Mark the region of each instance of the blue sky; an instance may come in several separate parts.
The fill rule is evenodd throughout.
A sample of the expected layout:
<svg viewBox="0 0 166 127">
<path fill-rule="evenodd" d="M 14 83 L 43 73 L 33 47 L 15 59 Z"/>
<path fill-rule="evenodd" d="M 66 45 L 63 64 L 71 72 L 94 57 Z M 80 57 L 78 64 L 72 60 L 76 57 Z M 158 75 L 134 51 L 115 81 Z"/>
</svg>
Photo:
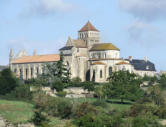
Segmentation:
<svg viewBox="0 0 166 127">
<path fill-rule="evenodd" d="M 62 47 L 66 42 L 68 36 L 72 36 L 72 38 L 77 38 L 77 32 L 89 19 L 95 27 L 101 31 L 102 42 L 111 42 L 121 49 L 121 57 L 128 58 L 128 56 L 133 56 L 133 58 L 144 59 L 145 56 L 147 56 L 149 60 L 155 63 L 158 71 L 162 70 L 166 70 L 166 50 L 166 41 L 165 37 L 166 33 L 166 0 L 69 0 L 0 0 L 0 1 L 0 64 L 4 65 L 8 64 L 8 58 L 10 47 L 14 50 L 15 56 L 23 47 L 30 54 L 32 54 L 33 50 L 36 49 L 38 54 L 47 54 L 58 53 L 58 49 Z"/>
</svg>

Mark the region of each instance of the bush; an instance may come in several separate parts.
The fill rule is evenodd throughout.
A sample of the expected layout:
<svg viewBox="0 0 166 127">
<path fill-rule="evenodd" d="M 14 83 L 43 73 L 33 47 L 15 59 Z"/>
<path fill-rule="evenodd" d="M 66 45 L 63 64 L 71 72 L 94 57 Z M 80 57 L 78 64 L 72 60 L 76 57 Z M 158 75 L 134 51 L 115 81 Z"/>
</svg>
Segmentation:
<svg viewBox="0 0 166 127">
<path fill-rule="evenodd" d="M 86 102 L 84 103 L 83 103 L 76 108 L 74 112 L 74 115 L 76 118 L 81 117 L 89 113 L 94 113 L 94 115 L 97 111 L 95 107 L 87 102 Z"/>
<path fill-rule="evenodd" d="M 64 84 L 59 80 L 54 82 L 53 82 L 51 87 L 54 91 L 55 88 L 57 92 L 63 91 L 64 87 Z"/>
<path fill-rule="evenodd" d="M 36 125 L 46 127 L 46 126 L 45 126 L 48 121 L 48 120 L 44 114 L 42 114 L 40 110 L 36 110 L 34 113 L 34 117 L 32 118 L 32 122 Z M 47 127 L 48 127 L 49 126 L 47 126 Z"/>
<path fill-rule="evenodd" d="M 57 108 L 58 114 L 61 118 L 65 119 L 63 118 L 69 118 L 72 113 L 72 104 L 70 102 L 66 100 L 63 100 L 59 102 Z"/>
<path fill-rule="evenodd" d="M 32 94 L 30 90 L 30 86 L 28 86 L 24 84 L 20 85 L 19 86 L 14 89 L 16 90 L 14 90 L 6 96 L 11 97 L 14 98 L 12 97 L 17 98 L 30 99 L 32 98 Z"/>
<path fill-rule="evenodd" d="M 61 91 L 56 94 L 56 95 L 60 97 L 65 97 L 67 93 L 68 92 L 62 91 Z"/>
<path fill-rule="evenodd" d="M 132 127 L 161 127 L 161 126 L 157 120 L 152 116 L 149 114 L 144 115 L 142 116 L 143 115 L 135 117 L 132 121 Z"/>
<path fill-rule="evenodd" d="M 20 84 L 19 79 L 16 78 L 9 68 L 6 69 L 5 69 L 1 72 L 0 73 L 0 95 L 4 95 L 10 93 L 12 91 Z"/>
</svg>

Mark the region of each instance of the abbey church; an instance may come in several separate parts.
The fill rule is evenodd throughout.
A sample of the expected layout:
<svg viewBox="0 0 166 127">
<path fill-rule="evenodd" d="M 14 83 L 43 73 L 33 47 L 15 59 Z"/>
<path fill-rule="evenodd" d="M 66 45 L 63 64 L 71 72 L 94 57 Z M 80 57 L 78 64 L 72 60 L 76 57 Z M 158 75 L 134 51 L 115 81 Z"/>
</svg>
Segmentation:
<svg viewBox="0 0 166 127">
<path fill-rule="evenodd" d="M 63 52 L 64 56 L 64 64 L 65 64 L 70 68 L 71 74 L 71 78 L 79 77 L 83 81 L 84 81 L 106 82 L 108 80 L 107 79 L 111 73 L 116 71 L 123 70 L 128 71 L 132 73 L 135 73 L 141 76 L 147 75 L 150 76 L 154 76 L 156 72 L 155 65 L 147 59 L 147 57 L 141 60 L 137 59 L 133 59 L 132 56 L 128 56 L 130 57 L 126 59 L 120 57 L 120 49 L 113 44 L 111 43 L 102 43 L 101 40 L 100 35 L 100 31 L 98 30 L 88 21 L 83 28 L 78 31 L 78 38 L 76 39 L 71 38 L 73 37 L 69 37 L 64 47 L 60 48 L 60 52 Z M 10 63 L 9 63 L 11 70 L 19 77 L 23 76 L 21 77 L 25 80 L 29 80 L 28 79 L 37 77 L 38 74 L 42 74 L 44 72 L 43 67 L 45 63 L 49 63 L 56 62 L 60 60 L 60 55 L 58 54 L 42 55 L 37 55 L 35 51 L 34 51 L 33 55 L 29 56 L 23 48 L 18 54 L 16 57 L 11 49 L 9 59 Z"/>
</svg>

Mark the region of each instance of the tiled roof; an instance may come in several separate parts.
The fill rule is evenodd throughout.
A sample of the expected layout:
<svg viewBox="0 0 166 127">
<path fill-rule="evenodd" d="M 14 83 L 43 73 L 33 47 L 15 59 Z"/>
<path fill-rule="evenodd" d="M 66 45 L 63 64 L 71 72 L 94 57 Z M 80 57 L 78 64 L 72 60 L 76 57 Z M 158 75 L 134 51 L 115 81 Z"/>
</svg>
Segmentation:
<svg viewBox="0 0 166 127">
<path fill-rule="evenodd" d="M 119 49 L 111 43 L 105 43 L 101 44 L 97 44 L 93 45 L 93 46 L 90 51 L 98 51 L 111 50 L 119 50 L 117 51 L 121 50 Z"/>
<path fill-rule="evenodd" d="M 48 55 L 43 55 L 29 56 L 24 56 L 14 60 L 12 63 L 14 64 L 29 63 L 36 63 L 51 62 L 55 62 L 60 60 L 60 55 L 56 54 L 52 54 Z"/>
<path fill-rule="evenodd" d="M 95 31 L 99 32 L 99 30 L 98 30 L 88 21 L 86 24 L 79 32 L 90 31 Z"/>
<path fill-rule="evenodd" d="M 129 66 L 130 63 L 123 61 L 116 64 L 117 65 L 127 65 L 128 64 Z"/>
<path fill-rule="evenodd" d="M 152 62 L 148 61 L 135 59 L 130 60 L 126 59 L 131 63 L 129 64 L 133 65 L 135 70 L 146 71 L 156 71 L 155 66 Z"/>
<path fill-rule="evenodd" d="M 105 65 L 105 63 L 99 61 L 97 62 L 92 63 L 92 65 Z"/>
</svg>

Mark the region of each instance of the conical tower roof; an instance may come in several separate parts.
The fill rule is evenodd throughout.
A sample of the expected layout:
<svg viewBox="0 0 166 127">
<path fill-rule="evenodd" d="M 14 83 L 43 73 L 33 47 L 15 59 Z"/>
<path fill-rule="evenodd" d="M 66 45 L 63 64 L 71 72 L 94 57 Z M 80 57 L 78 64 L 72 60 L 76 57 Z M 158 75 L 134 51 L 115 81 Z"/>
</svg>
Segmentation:
<svg viewBox="0 0 166 127">
<path fill-rule="evenodd" d="M 96 29 L 90 22 L 89 20 L 81 30 L 79 30 L 79 32 L 90 31 L 95 31 L 99 32 L 100 31 Z"/>
</svg>

